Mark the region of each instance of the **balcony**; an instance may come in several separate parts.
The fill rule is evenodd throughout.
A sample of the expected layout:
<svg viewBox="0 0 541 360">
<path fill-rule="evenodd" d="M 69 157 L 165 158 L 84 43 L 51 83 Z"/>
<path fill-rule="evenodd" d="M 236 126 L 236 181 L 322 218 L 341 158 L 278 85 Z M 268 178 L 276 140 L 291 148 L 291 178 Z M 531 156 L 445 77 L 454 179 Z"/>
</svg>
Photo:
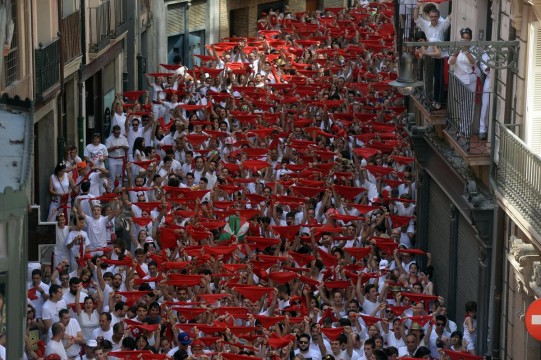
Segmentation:
<svg viewBox="0 0 541 360">
<path fill-rule="evenodd" d="M 43 99 L 49 91 L 59 84 L 60 78 L 60 40 L 57 39 L 45 46 L 39 46 L 41 47 L 35 50 L 35 63 L 36 85 L 36 99 L 39 101 Z"/>
<path fill-rule="evenodd" d="M 114 14 L 111 19 L 114 19 L 114 23 L 112 27 L 114 29 L 111 35 L 112 38 L 119 38 L 123 34 L 128 31 L 129 25 L 127 13 L 128 5 L 128 0 L 113 0 L 113 8 Z"/>
<path fill-rule="evenodd" d="M 434 76 L 433 59 L 425 56 L 415 64 L 415 71 L 419 80 L 423 81 L 424 85 L 415 91 L 411 98 L 417 112 L 421 114 L 423 123 L 417 125 L 423 126 L 427 124 L 433 128 L 438 136 L 445 139 L 469 166 L 484 166 L 489 164 L 490 144 L 488 140 L 479 138 L 479 126 L 483 92 L 472 92 L 450 71 L 448 75 L 448 83 L 446 100 L 441 109 L 437 109 L 433 100 Z"/>
<path fill-rule="evenodd" d="M 504 125 L 498 124 L 497 133 L 499 137 L 498 162 L 495 175 L 497 191 L 507 202 L 520 212 L 520 213 L 537 234 L 541 234 L 541 186 L 541 157 L 531 152 L 523 142 L 512 132 Z"/>
<path fill-rule="evenodd" d="M 89 53 L 99 53 L 109 45 L 111 36 L 114 30 L 111 27 L 111 1 L 107 0 L 97 7 L 89 8 L 88 14 L 89 18 Z"/>
<path fill-rule="evenodd" d="M 63 59 L 63 63 L 66 64 L 82 55 L 81 52 L 81 29 L 80 12 L 76 11 L 62 19 L 62 41 Z"/>
<path fill-rule="evenodd" d="M 465 160 L 470 165 L 489 165 L 490 145 L 488 139 L 480 140 L 479 126 L 483 92 L 472 91 L 457 78 L 451 71 L 449 75 L 447 106 L 447 117 L 446 128 L 444 133 L 451 145 Z"/>
</svg>

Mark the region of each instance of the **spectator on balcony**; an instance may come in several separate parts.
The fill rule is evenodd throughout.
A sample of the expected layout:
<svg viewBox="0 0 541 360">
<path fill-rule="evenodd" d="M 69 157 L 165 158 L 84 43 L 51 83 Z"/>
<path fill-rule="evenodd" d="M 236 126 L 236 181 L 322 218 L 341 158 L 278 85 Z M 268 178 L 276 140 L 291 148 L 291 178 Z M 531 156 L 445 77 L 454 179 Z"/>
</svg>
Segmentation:
<svg viewBox="0 0 541 360">
<path fill-rule="evenodd" d="M 404 30 L 403 39 L 410 39 L 412 36 L 412 31 L 413 27 L 412 26 L 413 21 L 412 15 L 417 4 L 417 0 L 400 0 L 400 5 L 399 9 L 401 26 Z"/>
<path fill-rule="evenodd" d="M 485 76 L 483 87 L 482 101 L 480 117 L 479 140 L 486 140 L 488 131 L 488 109 L 490 92 L 491 80 L 491 70 L 488 66 L 489 55 L 486 51 L 481 57 L 481 61 L 479 62 L 479 66 L 481 71 Z"/>
<path fill-rule="evenodd" d="M 451 13 L 445 18 L 441 17 L 438 9 L 432 4 L 427 4 L 425 7 L 423 3 L 418 3 L 414 12 L 414 16 L 417 26 L 425 33 L 427 38 L 432 42 L 440 41 L 444 41 L 444 34 L 451 24 Z M 444 98 L 444 84 L 443 80 L 444 76 L 443 71 L 443 59 L 434 58 L 434 81 L 433 102 L 433 106 L 436 110 L 441 109 L 441 104 Z M 420 17 L 419 11 L 421 7 L 426 8 L 427 6 L 431 6 L 428 15 L 430 22 Z"/>
<path fill-rule="evenodd" d="M 471 92 L 475 92 L 476 88 L 477 75 L 476 74 L 476 57 L 470 52 L 470 48 L 467 46 L 463 46 L 459 51 L 451 56 L 448 61 L 449 65 L 454 66 L 454 74 Z M 472 30 L 468 28 L 460 29 L 461 40 L 466 41 L 471 41 L 472 37 Z"/>
</svg>

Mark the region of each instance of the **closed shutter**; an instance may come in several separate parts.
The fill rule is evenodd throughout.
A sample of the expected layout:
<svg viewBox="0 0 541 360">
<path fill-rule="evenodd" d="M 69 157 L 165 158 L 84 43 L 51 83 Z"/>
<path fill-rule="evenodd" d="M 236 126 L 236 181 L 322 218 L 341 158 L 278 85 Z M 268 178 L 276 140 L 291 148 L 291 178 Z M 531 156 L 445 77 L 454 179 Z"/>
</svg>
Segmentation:
<svg viewBox="0 0 541 360">
<path fill-rule="evenodd" d="M 436 287 L 435 290 L 437 294 L 447 298 L 449 286 L 449 260 L 450 256 L 449 251 L 449 243 L 451 218 L 450 201 L 441 188 L 434 182 L 430 181 L 429 211 L 430 217 L 428 226 L 429 246 L 428 251 L 432 253 L 433 258 L 433 262 L 435 269 L 433 281 Z"/>
<path fill-rule="evenodd" d="M 189 9 L 189 32 L 205 29 L 206 25 L 207 13 L 207 0 L 193 0 Z"/>
<path fill-rule="evenodd" d="M 456 314 L 449 314 L 450 317 L 456 319 L 462 319 L 464 312 L 464 306 L 467 301 L 474 301 L 478 302 L 479 286 L 484 285 L 479 283 L 479 243 L 476 239 L 476 232 L 469 220 L 462 216 L 459 216 L 458 235 L 456 289 L 456 294 L 450 294 L 456 298 Z"/>
<path fill-rule="evenodd" d="M 168 6 L 167 11 L 167 34 L 168 36 L 177 34 L 184 33 L 184 6 L 186 5 L 180 4 L 173 4 Z"/>
<path fill-rule="evenodd" d="M 529 79 L 527 87 L 528 91 L 527 102 L 526 137 L 526 143 L 535 154 L 541 154 L 541 26 L 537 23 L 532 23 L 530 37 L 532 41 L 529 41 L 529 50 L 530 54 L 529 59 L 528 79 Z"/>
</svg>

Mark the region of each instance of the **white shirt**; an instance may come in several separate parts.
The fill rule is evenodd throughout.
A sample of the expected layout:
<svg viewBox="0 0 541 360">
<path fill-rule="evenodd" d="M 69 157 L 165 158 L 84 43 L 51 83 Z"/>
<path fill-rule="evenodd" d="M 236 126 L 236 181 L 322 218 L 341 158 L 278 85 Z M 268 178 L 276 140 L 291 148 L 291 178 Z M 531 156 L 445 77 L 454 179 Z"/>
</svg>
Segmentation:
<svg viewBox="0 0 541 360">
<path fill-rule="evenodd" d="M 106 147 L 109 148 L 116 146 L 116 147 L 123 146 L 129 147 L 128 141 L 126 137 L 122 134 L 118 136 L 120 137 L 116 137 L 113 135 L 109 136 L 106 140 Z M 109 156 L 115 158 L 119 158 L 125 156 L 126 154 L 127 148 L 126 150 L 122 148 L 118 148 L 108 153 Z M 110 159 L 110 161 L 122 161 L 122 159 Z"/>
<path fill-rule="evenodd" d="M 86 215 L 86 224 L 87 228 L 88 236 L 90 243 L 89 248 L 93 249 L 107 246 L 106 233 L 106 227 L 108 222 L 108 218 L 100 215 L 101 216 L 97 219 Z"/>
<path fill-rule="evenodd" d="M 96 167 L 104 167 L 104 162 L 108 155 L 107 147 L 103 144 L 93 145 L 95 144 L 89 143 L 85 148 L 84 152 L 84 156 L 90 159 L 94 163 Z"/>
<path fill-rule="evenodd" d="M 60 320 L 59 315 L 59 311 L 63 309 L 67 309 L 67 305 L 65 301 L 62 299 L 60 301 L 54 302 L 48 300 L 43 304 L 42 311 L 42 319 L 45 320 L 51 320 L 52 324 L 59 321 Z"/>
<path fill-rule="evenodd" d="M 45 301 L 46 300 L 42 297 L 41 293 L 36 291 L 36 295 L 37 299 L 33 300 L 31 300 L 36 312 L 35 314 L 37 319 L 40 319 L 42 316 L 42 308 Z M 49 285 L 46 284 L 42 282 L 38 286 L 41 287 L 45 294 L 49 294 Z M 32 282 L 29 282 L 27 288 L 29 290 L 33 288 Z"/>
<path fill-rule="evenodd" d="M 60 341 L 56 341 L 51 339 L 48 343 L 46 348 L 45 355 L 56 354 L 60 356 L 61 360 L 67 360 L 68 358 L 66 351 L 65 351 L 63 343 Z"/>
</svg>

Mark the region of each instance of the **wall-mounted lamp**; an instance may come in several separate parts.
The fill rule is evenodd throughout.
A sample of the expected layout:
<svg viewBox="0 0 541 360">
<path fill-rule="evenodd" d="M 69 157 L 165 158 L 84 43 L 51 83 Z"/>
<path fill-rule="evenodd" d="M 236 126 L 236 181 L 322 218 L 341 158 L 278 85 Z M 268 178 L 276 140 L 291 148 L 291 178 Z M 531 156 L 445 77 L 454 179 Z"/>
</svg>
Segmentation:
<svg viewBox="0 0 541 360">
<path fill-rule="evenodd" d="M 397 90 L 403 95 L 406 96 L 412 95 L 416 87 L 423 86 L 424 83 L 416 79 L 413 69 L 414 64 L 412 55 L 404 51 L 400 58 L 399 69 L 399 74 L 398 78 L 394 81 L 393 81 L 388 84 L 398 89 Z"/>
</svg>

